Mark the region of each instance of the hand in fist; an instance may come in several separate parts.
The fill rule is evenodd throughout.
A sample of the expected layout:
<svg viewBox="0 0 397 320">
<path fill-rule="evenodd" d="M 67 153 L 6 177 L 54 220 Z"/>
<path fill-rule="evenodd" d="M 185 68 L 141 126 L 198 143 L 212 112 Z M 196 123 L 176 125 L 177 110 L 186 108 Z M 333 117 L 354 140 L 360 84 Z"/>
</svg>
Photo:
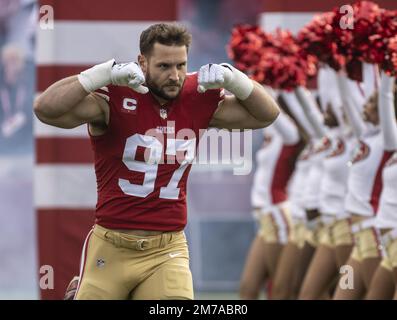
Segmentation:
<svg viewBox="0 0 397 320">
<path fill-rule="evenodd" d="M 198 89 L 197 87 L 198 92 L 202 93 L 209 89 L 226 88 L 232 79 L 233 75 L 232 69 L 226 64 L 208 64 L 201 67 L 198 74 Z"/>
<path fill-rule="evenodd" d="M 112 67 L 111 72 L 111 80 L 112 84 L 120 86 L 127 86 L 131 88 L 135 91 L 139 93 L 146 94 L 149 90 L 148 88 L 142 85 L 145 81 L 144 75 L 140 67 L 135 63 L 131 62 L 131 63 L 116 64 Z"/>
<path fill-rule="evenodd" d="M 253 90 L 254 86 L 252 81 L 243 73 L 229 64 L 225 63 L 220 64 L 208 64 L 201 67 L 198 74 L 198 92 L 202 93 L 209 89 L 213 89 L 224 88 L 235 95 L 238 99 L 243 100 L 247 99 L 250 95 Z"/>
</svg>

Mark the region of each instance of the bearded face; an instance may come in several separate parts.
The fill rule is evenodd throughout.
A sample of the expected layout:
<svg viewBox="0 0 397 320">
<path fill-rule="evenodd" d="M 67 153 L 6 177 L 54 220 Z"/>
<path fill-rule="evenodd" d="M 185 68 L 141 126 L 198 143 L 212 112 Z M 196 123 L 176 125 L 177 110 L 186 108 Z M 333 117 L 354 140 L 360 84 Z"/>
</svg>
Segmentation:
<svg viewBox="0 0 397 320">
<path fill-rule="evenodd" d="M 175 99 L 179 94 L 183 86 L 186 77 L 187 69 L 187 51 L 186 46 L 169 46 L 155 43 L 152 50 L 149 55 L 139 57 L 141 67 L 145 75 L 146 84 L 150 90 L 157 98 L 161 103 L 165 103 L 170 100 Z"/>
</svg>

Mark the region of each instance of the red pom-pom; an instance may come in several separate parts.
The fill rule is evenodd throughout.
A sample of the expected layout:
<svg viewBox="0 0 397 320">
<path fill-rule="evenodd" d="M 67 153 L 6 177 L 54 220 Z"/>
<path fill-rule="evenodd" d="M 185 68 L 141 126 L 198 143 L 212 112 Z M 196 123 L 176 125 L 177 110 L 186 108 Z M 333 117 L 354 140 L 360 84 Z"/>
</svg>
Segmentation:
<svg viewBox="0 0 397 320">
<path fill-rule="evenodd" d="M 345 59 L 345 68 L 349 77 L 358 81 L 362 81 L 362 62 L 377 63 L 380 58 L 374 49 L 377 45 L 379 38 L 378 34 L 380 17 L 382 11 L 377 4 L 370 1 L 360 1 L 352 5 L 354 14 L 341 13 L 338 8 L 333 9 L 334 15 L 332 23 L 333 37 L 339 54 L 343 55 Z"/>
<path fill-rule="evenodd" d="M 355 18 L 354 29 L 350 31 L 354 34 L 351 52 L 352 56 L 349 59 L 358 59 L 370 63 L 379 63 L 382 58 L 377 49 L 382 41 L 382 36 L 380 35 L 381 27 L 380 22 L 383 9 L 380 9 L 378 5 L 369 1 L 362 1 L 353 5 Z"/>
<path fill-rule="evenodd" d="M 382 64 L 381 63 L 381 68 L 388 74 L 393 76 L 397 76 L 397 34 L 393 37 L 388 39 L 387 52 L 385 55 L 385 58 Z"/>
<path fill-rule="evenodd" d="M 382 69 L 388 74 L 396 75 L 397 71 L 397 65 L 396 61 L 397 51 L 397 11 L 393 11 L 385 10 L 382 14 L 380 20 L 379 37 L 378 41 L 372 50 L 377 58 L 377 63 L 379 63 L 381 69 Z"/>
<path fill-rule="evenodd" d="M 266 33 L 259 26 L 242 25 L 236 26 L 232 32 L 232 37 L 228 47 L 228 54 L 237 67 L 259 82 L 276 88 L 291 89 L 299 85 L 305 85 L 308 79 L 317 73 L 317 62 L 327 64 L 336 70 L 345 69 L 349 77 L 358 81 L 362 81 L 362 62 L 377 64 L 388 74 L 397 75 L 397 11 L 393 11 L 382 9 L 375 3 L 370 1 L 359 1 L 353 5 L 353 14 L 342 12 L 337 7 L 332 11 L 317 15 L 298 34 L 296 38 L 289 32 L 278 30 L 273 34 Z"/>
<path fill-rule="evenodd" d="M 266 34 L 257 26 L 245 25 L 238 25 L 233 28 L 231 38 L 227 50 L 230 59 L 234 61 L 237 68 L 249 74 L 252 73 L 260 61 L 263 49 L 268 45 L 269 41 Z"/>
<path fill-rule="evenodd" d="M 317 59 L 313 56 L 302 51 L 293 35 L 289 31 L 277 30 L 273 35 L 262 31 L 259 27 L 246 25 L 235 27 L 232 32 L 232 37 L 228 48 L 229 56 L 234 62 L 237 68 L 247 73 L 253 79 L 263 84 L 279 89 L 292 90 L 297 86 L 306 84 L 308 77 L 314 76 L 317 71 Z"/>
<path fill-rule="evenodd" d="M 317 71 L 317 59 L 311 55 L 304 54 L 299 46 L 295 37 L 288 31 L 283 31 L 279 29 L 271 36 L 272 47 L 264 50 L 263 57 L 262 55 L 263 66 L 259 67 L 257 73 L 264 84 L 280 89 L 288 90 L 292 90 L 300 85 L 305 86 L 307 82 L 307 79 L 315 75 Z"/>
<path fill-rule="evenodd" d="M 335 36 L 332 24 L 335 17 L 336 12 L 326 12 L 326 13 L 315 15 L 312 21 L 305 26 L 303 28 L 298 34 L 298 42 L 302 49 L 308 54 L 316 56 L 318 60 L 329 65 L 336 70 L 338 70 L 345 65 L 345 58 L 338 52 L 336 43 L 335 42 Z"/>
<path fill-rule="evenodd" d="M 344 56 L 346 60 L 346 69 L 350 78 L 361 81 L 361 62 L 365 62 L 375 64 L 379 64 L 381 68 L 390 69 L 392 63 L 390 54 L 388 54 L 388 44 L 391 37 L 397 34 L 397 12 L 381 9 L 376 3 L 369 1 L 359 1 L 353 5 L 353 15 L 354 19 L 352 27 L 342 28 L 341 21 L 345 15 L 339 13 L 338 9 L 333 10 L 335 14 L 332 23 L 333 33 L 338 52 Z"/>
<path fill-rule="evenodd" d="M 304 50 L 308 53 L 314 55 L 322 62 L 327 64 L 336 70 L 345 69 L 351 79 L 362 81 L 362 62 L 377 64 L 390 73 L 393 66 L 394 66 L 392 50 L 389 44 L 390 38 L 397 34 L 397 11 L 391 11 L 380 8 L 378 4 L 370 1 L 359 1 L 353 5 L 353 11 L 351 15 L 345 12 L 340 13 L 340 8 L 336 8 L 332 11 L 315 16 L 313 20 L 300 31 L 298 35 L 299 42 Z"/>
</svg>

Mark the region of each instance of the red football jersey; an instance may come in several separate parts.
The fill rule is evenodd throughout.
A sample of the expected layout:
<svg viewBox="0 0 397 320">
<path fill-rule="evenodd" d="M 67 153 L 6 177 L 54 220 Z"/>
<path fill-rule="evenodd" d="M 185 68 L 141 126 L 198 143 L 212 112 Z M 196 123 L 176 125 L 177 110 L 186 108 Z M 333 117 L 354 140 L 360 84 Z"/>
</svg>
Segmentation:
<svg viewBox="0 0 397 320">
<path fill-rule="evenodd" d="M 96 223 L 104 227 L 114 229 L 134 229 L 168 231 L 183 230 L 187 221 L 186 191 L 187 179 L 200 137 L 200 131 L 208 128 L 209 123 L 219 103 L 223 98 L 223 90 L 209 90 L 204 93 L 197 93 L 197 74 L 188 74 L 179 96 L 162 107 L 151 93 L 140 94 L 127 87 L 111 86 L 96 91 L 108 101 L 110 112 L 110 118 L 108 128 L 105 134 L 98 136 L 90 136 L 95 156 L 95 167 L 98 197 L 96 208 Z"/>
</svg>

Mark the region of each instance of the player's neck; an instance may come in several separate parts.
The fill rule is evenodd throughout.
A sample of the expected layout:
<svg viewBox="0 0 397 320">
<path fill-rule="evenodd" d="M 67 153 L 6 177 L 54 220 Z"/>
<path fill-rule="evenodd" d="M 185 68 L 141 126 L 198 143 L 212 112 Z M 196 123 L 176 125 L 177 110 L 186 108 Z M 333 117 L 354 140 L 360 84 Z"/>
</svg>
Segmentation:
<svg viewBox="0 0 397 320">
<path fill-rule="evenodd" d="M 169 101 L 169 100 L 162 98 L 151 91 L 151 93 L 155 99 L 159 104 L 161 106 L 162 106 L 166 105 Z"/>
</svg>

